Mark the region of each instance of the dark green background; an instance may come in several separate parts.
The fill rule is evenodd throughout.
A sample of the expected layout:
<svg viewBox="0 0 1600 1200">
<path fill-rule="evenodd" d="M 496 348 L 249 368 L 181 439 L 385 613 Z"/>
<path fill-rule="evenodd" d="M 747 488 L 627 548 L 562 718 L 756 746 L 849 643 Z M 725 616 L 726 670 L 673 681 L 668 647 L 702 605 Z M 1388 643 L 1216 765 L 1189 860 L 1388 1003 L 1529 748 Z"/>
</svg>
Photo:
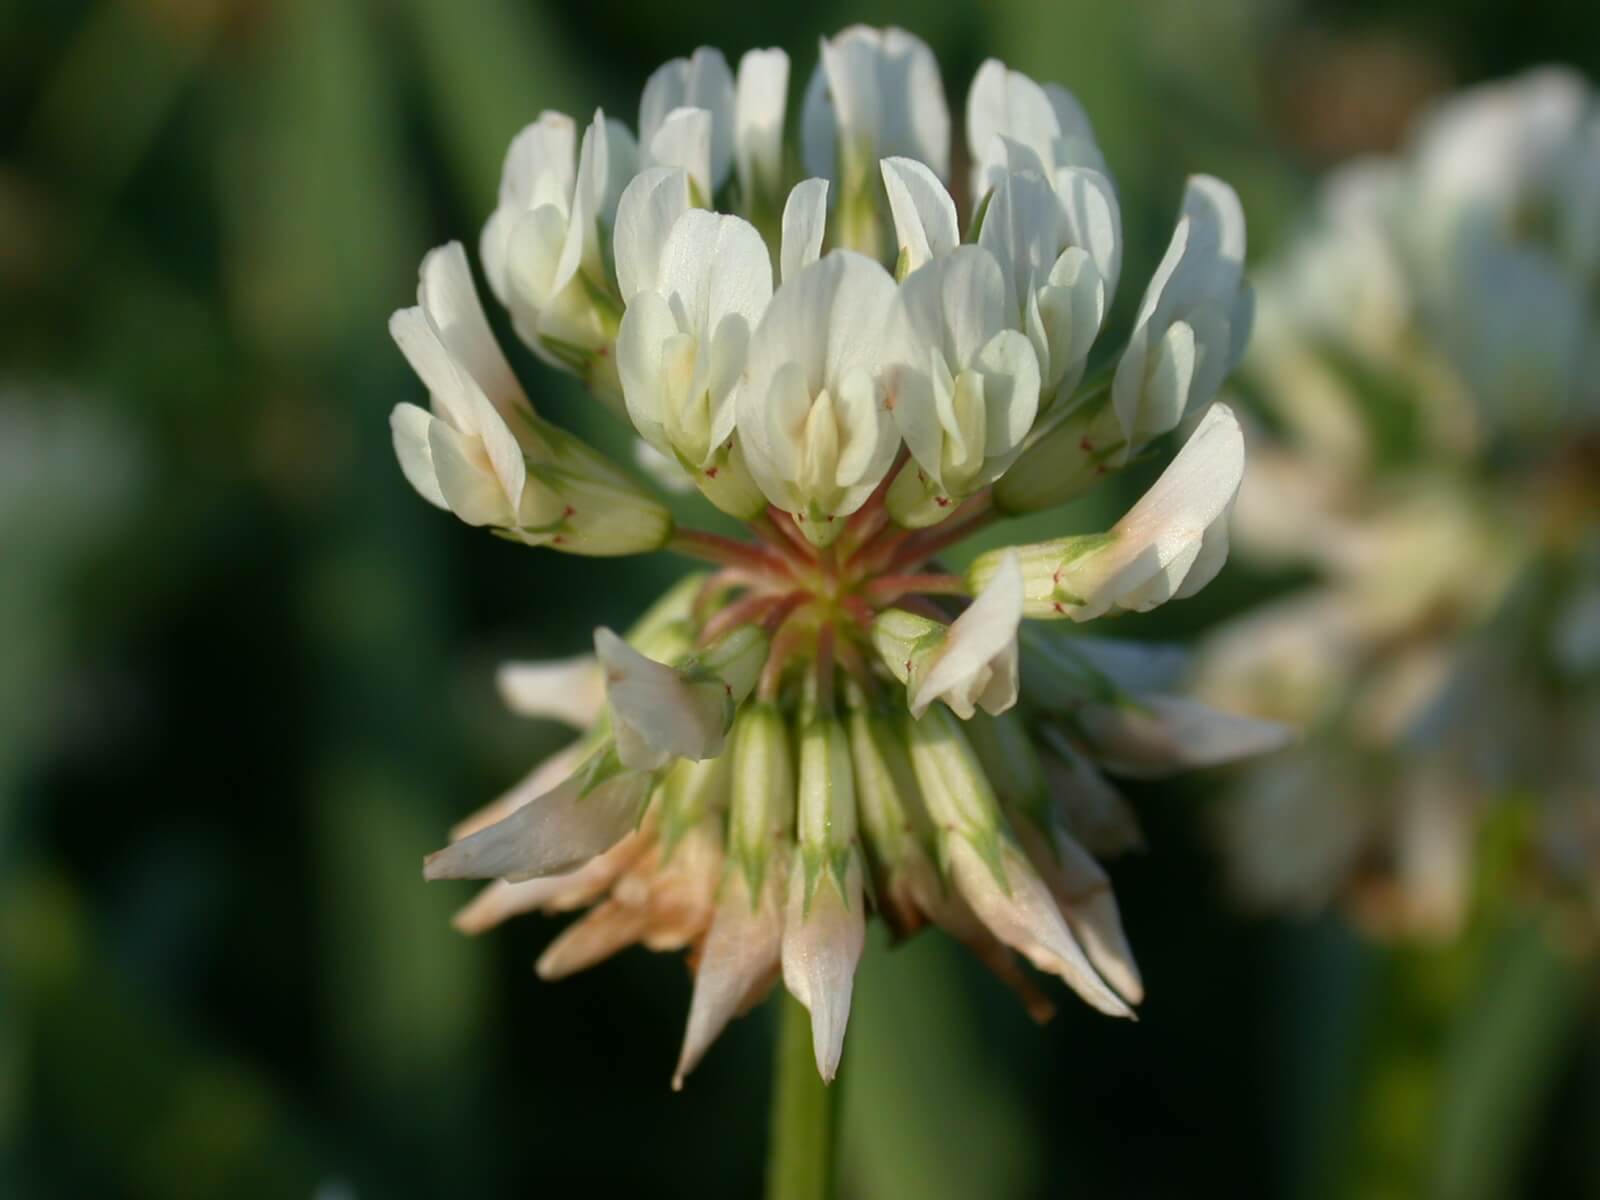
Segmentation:
<svg viewBox="0 0 1600 1200">
<path fill-rule="evenodd" d="M 1229 177 L 1245 198 L 1255 256 L 1269 250 L 1321 166 L 1350 153 L 1389 147 L 1413 106 L 1438 89 L 1557 58 L 1600 72 L 1600 17 L 1573 0 L 1409 4 L 1004 2 L 987 5 L 487 0 L 0 0 L 0 404 L 84 408 L 107 425 L 117 472 L 66 456 L 0 517 L 0 1196 L 754 1196 L 763 1160 L 769 1026 L 764 1013 L 735 1024 L 680 1096 L 667 1090 L 690 988 L 681 960 L 634 951 L 573 981 L 543 986 L 529 966 L 557 925 L 529 918 L 473 943 L 448 928 L 465 886 L 422 886 L 418 864 L 450 825 L 559 743 L 559 730 L 504 716 L 491 689 L 497 659 L 575 653 L 596 623 L 624 624 L 680 567 L 669 559 L 593 562 L 518 548 L 470 531 L 412 495 L 389 452 L 387 410 L 422 394 L 384 330 L 389 311 L 410 302 L 421 253 L 449 237 L 475 246 L 510 135 L 545 106 L 584 114 L 598 102 L 631 122 L 649 69 L 696 46 L 784 45 L 804 82 L 818 36 L 856 20 L 907 24 L 939 53 L 957 118 L 970 74 L 988 54 L 1080 93 L 1120 180 L 1128 245 L 1123 314 L 1163 245 L 1186 171 Z M 1150 995 L 1138 1024 L 1110 1022 L 1070 999 L 1044 1031 L 937 933 L 892 953 L 875 942 L 863 969 L 843 1073 L 847 1195 L 880 1198 L 1600 1195 L 1600 1063 L 1591 978 L 1499 922 L 1451 954 L 1371 952 L 1333 921 L 1292 925 L 1244 920 L 1229 907 L 1204 832 L 1215 779 L 1140 792 L 1152 849 L 1114 872 Z M 540 409 L 615 446 L 622 443 L 572 386 L 514 346 L 512 355 Z M 1183 637 L 1245 603 L 1261 583 L 1233 567 L 1211 591 L 1135 630 Z"/>
</svg>

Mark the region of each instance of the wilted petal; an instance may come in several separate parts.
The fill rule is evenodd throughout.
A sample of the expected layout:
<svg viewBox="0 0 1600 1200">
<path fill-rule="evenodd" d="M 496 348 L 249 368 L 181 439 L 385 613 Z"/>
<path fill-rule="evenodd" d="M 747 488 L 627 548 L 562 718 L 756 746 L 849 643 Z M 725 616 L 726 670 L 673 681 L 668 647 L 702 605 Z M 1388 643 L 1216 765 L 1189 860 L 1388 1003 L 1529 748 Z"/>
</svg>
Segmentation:
<svg viewBox="0 0 1600 1200">
<path fill-rule="evenodd" d="M 730 871 L 704 946 L 697 971 L 683 1047 L 673 1080 L 673 1090 L 681 1090 L 684 1081 L 728 1023 L 743 1008 L 746 998 L 769 982 L 779 970 L 783 924 L 781 904 L 776 895 L 776 879 L 771 879 L 760 897 L 750 895 L 742 873 Z"/>
<path fill-rule="evenodd" d="M 1113 1016 L 1132 1016 L 1129 1006 L 1098 975 L 1070 931 L 1044 883 L 1015 847 L 1000 841 L 998 869 L 1005 880 L 1003 886 L 994 868 L 962 837 L 948 839 L 949 869 L 958 889 L 989 930 L 1043 971 L 1059 976 L 1096 1009 Z"/>
<path fill-rule="evenodd" d="M 645 851 L 649 840 L 639 832 L 631 831 L 615 845 L 573 871 L 558 875 L 515 882 L 496 880 L 487 885 L 467 904 L 457 911 L 451 923 L 461 932 L 470 935 L 480 934 L 515 916 L 534 911 L 550 913 L 567 911 L 588 906 L 605 894 L 613 884 Z"/>
<path fill-rule="evenodd" d="M 792 862 L 782 944 L 782 966 L 786 988 L 810 1011 L 814 1051 L 818 1070 L 824 1082 L 831 1082 L 837 1071 L 849 1014 L 854 974 L 864 947 L 865 928 L 860 857 L 852 853 L 842 885 L 824 866 L 824 877 L 814 881 L 809 898 L 804 860 L 798 854 Z"/>
</svg>

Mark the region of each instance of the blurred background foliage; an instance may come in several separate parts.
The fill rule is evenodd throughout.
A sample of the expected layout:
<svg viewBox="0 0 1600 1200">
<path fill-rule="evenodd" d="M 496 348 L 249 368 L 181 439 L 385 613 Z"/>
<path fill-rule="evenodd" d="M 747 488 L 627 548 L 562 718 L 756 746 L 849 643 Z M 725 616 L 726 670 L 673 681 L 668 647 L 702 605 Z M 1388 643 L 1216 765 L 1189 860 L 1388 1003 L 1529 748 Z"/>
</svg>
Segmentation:
<svg viewBox="0 0 1600 1200">
<path fill-rule="evenodd" d="M 1122 193 L 1132 281 L 1159 257 L 1186 171 L 1227 176 L 1244 196 L 1255 256 L 1274 245 L 1324 165 L 1394 144 L 1415 109 L 1445 88 L 1556 59 L 1600 77 L 1600 8 L 1559 0 L 1381 3 L 999 0 L 986 4 L 521 3 L 505 0 L 0 0 L 0 1196 L 210 1197 L 630 1194 L 751 1196 L 761 1178 L 769 1032 L 764 1014 L 738 1023 L 680 1096 L 666 1090 L 690 987 L 680 958 L 634 952 L 564 984 L 538 985 L 529 966 L 555 926 L 533 918 L 470 942 L 447 923 L 465 891 L 421 885 L 417 864 L 450 825 L 556 745 L 557 731 L 503 715 L 491 690 L 496 660 L 574 653 L 596 623 L 624 624 L 679 566 L 562 558 L 471 535 L 415 498 L 392 461 L 385 414 L 420 391 L 385 332 L 426 248 L 454 236 L 475 245 L 509 137 L 543 107 L 633 115 L 648 70 L 697 46 L 784 45 L 804 81 L 817 37 L 856 20 L 908 25 L 939 54 L 954 107 L 986 55 L 1077 90 L 1095 120 Z M 854 1197 L 1213 1196 L 1600 1196 L 1600 1050 L 1593 974 L 1503 919 L 1447 950 L 1369 948 L 1333 919 L 1290 925 L 1247 920 L 1231 909 L 1206 841 L 1204 780 L 1143 791 L 1151 852 L 1118 867 L 1118 893 L 1150 987 L 1139 1024 L 1109 1022 L 1070 1000 L 1044 1031 L 948 942 L 931 935 L 864 964 L 843 1083 L 846 1194 Z M 1131 625 L 1140 636 L 1189 637 L 1270 585 L 1232 568 L 1205 596 Z M 506 338 L 542 409 L 616 449 L 621 431 Z M 1070 510 L 1042 522 L 1060 530 L 1104 515 Z"/>
</svg>

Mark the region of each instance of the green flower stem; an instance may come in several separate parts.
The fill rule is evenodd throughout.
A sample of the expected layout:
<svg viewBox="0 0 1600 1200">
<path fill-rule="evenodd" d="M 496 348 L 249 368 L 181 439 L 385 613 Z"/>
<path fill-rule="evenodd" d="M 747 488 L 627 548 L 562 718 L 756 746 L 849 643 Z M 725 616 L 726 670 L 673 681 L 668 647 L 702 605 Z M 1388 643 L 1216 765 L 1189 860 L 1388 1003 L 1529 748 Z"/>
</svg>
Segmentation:
<svg viewBox="0 0 1600 1200">
<path fill-rule="evenodd" d="M 1380 1031 L 1367 1048 L 1367 1070 L 1355 1098 L 1353 1147 L 1338 1195 L 1367 1198 L 1449 1196 L 1456 1200 L 1490 1200 L 1511 1194 L 1531 1128 L 1571 1039 L 1581 1007 L 1581 969 L 1548 940 L 1548 932 L 1529 919 L 1508 919 L 1446 947 L 1409 946 L 1388 952 L 1373 1013 Z"/>
<path fill-rule="evenodd" d="M 837 1080 L 832 1088 L 821 1081 L 813 1056 L 810 1017 L 807 1009 L 786 992 L 782 993 L 774 1068 L 767 1176 L 767 1200 L 829 1200 L 835 1193 L 834 1151 Z"/>
</svg>

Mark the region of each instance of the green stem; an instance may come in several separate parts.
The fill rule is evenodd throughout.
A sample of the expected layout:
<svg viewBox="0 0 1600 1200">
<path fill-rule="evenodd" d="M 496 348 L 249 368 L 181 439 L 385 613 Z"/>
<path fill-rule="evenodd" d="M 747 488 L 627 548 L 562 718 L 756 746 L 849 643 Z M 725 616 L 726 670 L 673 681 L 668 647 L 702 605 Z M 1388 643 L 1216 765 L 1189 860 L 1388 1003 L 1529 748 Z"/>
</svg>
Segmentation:
<svg viewBox="0 0 1600 1200">
<path fill-rule="evenodd" d="M 767 1200 L 827 1200 L 834 1195 L 835 1099 L 838 1089 L 824 1084 L 818 1074 L 813 1053 L 810 1017 L 806 1008 L 786 992 L 782 995 L 774 1069 L 767 1177 Z"/>
</svg>

